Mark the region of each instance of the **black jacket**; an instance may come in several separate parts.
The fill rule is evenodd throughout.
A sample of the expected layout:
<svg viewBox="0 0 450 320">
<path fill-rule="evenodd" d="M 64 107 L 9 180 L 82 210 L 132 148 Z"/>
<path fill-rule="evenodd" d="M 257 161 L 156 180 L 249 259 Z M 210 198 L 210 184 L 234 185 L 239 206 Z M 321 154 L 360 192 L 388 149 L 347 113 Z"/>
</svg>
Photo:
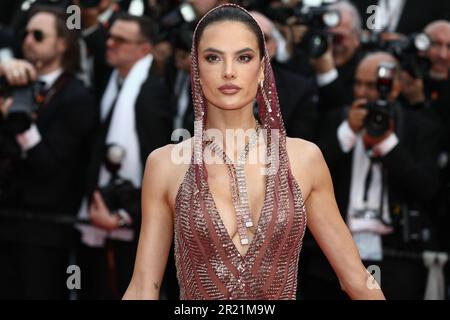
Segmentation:
<svg viewBox="0 0 450 320">
<path fill-rule="evenodd" d="M 317 127 L 318 115 L 317 105 L 318 99 L 317 90 L 313 82 L 305 77 L 282 68 L 275 64 L 273 68 L 282 116 L 284 121 L 287 134 L 289 137 L 307 139 L 305 140 L 314 141 L 317 133 L 316 131 Z"/>
<path fill-rule="evenodd" d="M 97 111 L 93 99 L 81 82 L 70 75 L 64 74 L 55 82 L 61 85 L 49 102 L 40 107 L 38 111 L 36 124 L 42 138 L 41 142 L 27 152 L 25 158 L 17 162 L 11 175 L 11 182 L 5 187 L 1 207 L 10 209 L 29 210 L 40 216 L 45 215 L 69 215 L 76 216 L 84 189 L 86 173 L 89 156 L 89 146 L 93 136 Z M 72 227 L 48 223 L 39 223 L 35 221 L 8 221 L 0 222 L 0 238 L 4 237 L 9 240 L 20 241 L 53 246 L 62 246 L 69 245 L 73 239 Z"/>
</svg>

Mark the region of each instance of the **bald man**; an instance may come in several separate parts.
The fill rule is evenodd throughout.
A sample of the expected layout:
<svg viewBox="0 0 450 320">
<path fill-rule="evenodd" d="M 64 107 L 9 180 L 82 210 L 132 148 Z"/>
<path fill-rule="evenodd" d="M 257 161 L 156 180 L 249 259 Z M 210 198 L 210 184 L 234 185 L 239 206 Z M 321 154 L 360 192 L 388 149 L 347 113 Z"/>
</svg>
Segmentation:
<svg viewBox="0 0 450 320">
<path fill-rule="evenodd" d="M 442 20 L 431 23 L 425 28 L 425 32 L 431 39 L 432 43 L 431 47 L 428 52 L 428 56 L 431 62 L 432 66 L 430 74 L 432 78 L 437 79 L 448 79 L 450 67 L 450 22 L 445 20 Z"/>
<path fill-rule="evenodd" d="M 425 93 L 427 97 L 431 102 L 433 108 L 430 108 L 440 120 L 446 131 L 443 135 L 446 139 L 445 143 L 450 150 L 450 133 L 449 129 L 450 121 L 450 79 L 449 75 L 450 65 L 450 22 L 445 20 L 438 20 L 428 25 L 424 31 L 430 38 L 432 42 L 431 46 L 427 53 L 431 63 L 431 67 L 429 77 L 425 79 Z"/>
<path fill-rule="evenodd" d="M 370 137 L 367 132 L 365 122 L 368 112 L 364 105 L 381 98 L 377 88 L 377 70 L 381 64 L 397 62 L 391 55 L 384 53 L 374 53 L 364 58 L 358 66 L 355 76 L 354 95 L 356 99 L 348 112 L 336 111 L 324 120 L 329 130 L 323 133 L 319 142 L 331 171 L 337 199 L 339 207 L 359 249 L 361 257 L 366 266 L 377 265 L 381 271 L 381 286 L 388 299 L 423 299 L 426 276 L 422 261 L 406 260 L 391 257 L 399 251 L 422 251 L 427 245 L 426 239 L 414 240 L 415 236 L 421 237 L 422 232 L 429 231 L 423 225 L 428 217 L 424 207 L 435 195 L 437 188 L 437 173 L 436 162 L 438 150 L 434 136 L 435 132 L 432 123 L 426 118 L 421 116 L 415 111 L 398 103 L 398 97 L 401 91 L 401 83 L 397 75 L 394 79 L 392 89 L 388 96 L 392 118 L 390 129 L 378 138 Z M 303 277 L 303 290 L 306 299 L 338 299 L 343 297 L 338 283 L 331 273 L 326 273 L 332 269 L 318 251 L 310 254 L 310 259 L 304 267 L 307 274 Z M 414 217 L 414 223 L 403 227 L 403 221 L 411 221 Z M 414 229 L 408 233 L 406 227 Z"/>
<path fill-rule="evenodd" d="M 450 229 L 450 219 L 449 215 L 450 209 L 450 166 L 448 161 L 450 152 L 450 80 L 449 76 L 450 62 L 450 21 L 441 20 L 432 23 L 426 27 L 425 31 L 430 37 L 432 41 L 432 45 L 428 52 L 428 56 L 431 62 L 430 76 L 425 83 L 425 88 L 427 92 L 427 96 L 431 99 L 432 103 L 431 111 L 434 111 L 437 118 L 442 122 L 443 129 L 443 151 L 440 158 L 440 175 L 443 179 L 442 186 L 439 195 L 438 206 L 436 218 L 439 227 L 438 238 L 440 246 L 440 250 L 450 253 L 450 238 L 448 230 Z M 447 292 L 450 292 L 450 265 L 447 263 Z"/>
</svg>

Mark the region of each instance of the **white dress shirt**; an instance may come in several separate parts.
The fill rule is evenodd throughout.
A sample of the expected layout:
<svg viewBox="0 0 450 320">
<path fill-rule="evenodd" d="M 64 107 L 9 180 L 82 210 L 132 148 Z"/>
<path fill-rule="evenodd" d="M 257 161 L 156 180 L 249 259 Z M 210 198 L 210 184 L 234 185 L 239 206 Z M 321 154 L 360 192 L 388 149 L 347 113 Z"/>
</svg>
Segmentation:
<svg viewBox="0 0 450 320">
<path fill-rule="evenodd" d="M 362 136 L 361 134 L 355 134 L 349 125 L 348 121 L 344 121 L 338 129 L 337 134 L 340 145 L 343 152 L 348 153 L 353 150 L 352 168 L 348 210 L 347 213 L 347 222 L 362 259 L 369 260 L 378 261 L 382 259 L 382 249 L 381 236 L 392 232 L 392 228 L 387 226 L 379 220 L 366 218 L 357 216 L 359 212 L 370 211 L 376 212 L 381 210 L 381 219 L 388 224 L 391 222 L 390 216 L 387 183 L 383 183 L 383 168 L 382 163 L 378 162 L 371 165 L 371 160 L 368 153 L 365 148 Z M 393 132 L 388 138 L 373 148 L 380 156 L 385 156 L 393 150 L 399 142 L 397 137 Z M 367 197 L 365 200 L 366 178 L 371 169 L 372 178 L 370 184 L 367 188 Z"/>
</svg>

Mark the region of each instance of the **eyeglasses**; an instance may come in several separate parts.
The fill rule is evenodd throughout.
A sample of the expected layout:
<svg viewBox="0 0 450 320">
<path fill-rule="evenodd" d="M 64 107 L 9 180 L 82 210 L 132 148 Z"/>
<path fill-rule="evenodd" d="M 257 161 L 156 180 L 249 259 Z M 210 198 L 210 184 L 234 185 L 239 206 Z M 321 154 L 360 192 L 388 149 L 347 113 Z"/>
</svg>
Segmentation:
<svg viewBox="0 0 450 320">
<path fill-rule="evenodd" d="M 108 34 L 107 40 L 112 40 L 115 44 L 119 45 L 128 44 L 140 44 L 145 42 L 145 40 L 135 40 L 127 39 L 123 37 L 111 34 Z"/>
<path fill-rule="evenodd" d="M 43 41 L 48 35 L 43 32 L 42 30 L 36 29 L 34 30 L 24 30 L 22 33 L 22 38 L 24 41 L 26 37 L 31 33 L 33 37 L 34 41 L 35 41 L 39 43 Z"/>
</svg>

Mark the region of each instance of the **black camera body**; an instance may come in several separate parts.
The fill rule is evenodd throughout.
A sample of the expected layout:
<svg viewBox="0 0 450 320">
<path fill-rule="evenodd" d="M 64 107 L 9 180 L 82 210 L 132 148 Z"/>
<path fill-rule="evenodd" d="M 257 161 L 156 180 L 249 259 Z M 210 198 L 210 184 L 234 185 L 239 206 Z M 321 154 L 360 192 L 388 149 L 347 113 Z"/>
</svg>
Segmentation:
<svg viewBox="0 0 450 320">
<path fill-rule="evenodd" d="M 431 39 L 424 33 L 415 33 L 408 36 L 404 36 L 399 39 L 387 41 L 382 39 L 382 35 L 379 33 L 370 33 L 362 36 L 361 43 L 363 48 L 368 51 L 385 51 L 393 55 L 399 62 L 402 69 L 410 74 L 414 78 L 422 78 L 427 75 L 430 68 L 430 61 L 425 56 L 420 55 L 429 49 L 431 45 Z"/>
<path fill-rule="evenodd" d="M 331 35 L 328 30 L 339 25 L 341 21 L 341 17 L 339 11 L 335 10 L 330 10 L 328 6 L 337 1 L 329 0 L 327 1 L 303 1 L 292 8 L 289 7 L 275 8 L 270 9 L 267 14 L 270 18 L 284 24 L 289 18 L 295 18 L 296 23 L 300 25 L 304 25 L 308 27 L 308 32 L 306 33 L 298 46 L 309 58 L 319 58 L 328 50 L 331 40 Z M 315 2 L 311 4 L 308 2 Z"/>
<path fill-rule="evenodd" d="M 139 190 L 135 188 L 132 182 L 121 177 L 118 173 L 121 167 L 122 162 L 125 155 L 125 150 L 121 147 L 117 145 L 108 145 L 106 149 L 106 153 L 104 161 L 104 165 L 111 175 L 109 183 L 105 186 L 99 188 L 99 192 L 104 200 L 106 205 L 111 212 L 121 209 L 125 209 L 127 211 L 133 211 L 136 206 L 136 202 L 138 198 Z"/>
<path fill-rule="evenodd" d="M 380 96 L 378 100 L 369 102 L 364 106 L 368 110 L 368 114 L 365 119 L 364 126 L 369 136 L 376 138 L 383 136 L 389 129 L 391 120 L 393 118 L 392 107 L 389 101 L 388 102 L 390 92 L 391 93 L 396 70 L 396 66 L 393 64 L 382 64 L 378 67 L 377 76 L 377 89 Z"/>
<path fill-rule="evenodd" d="M 37 111 L 39 106 L 38 97 L 41 90 L 41 85 L 38 83 L 34 83 L 24 86 L 11 86 L 4 77 L 0 77 L 0 96 L 4 98 L 12 97 L 13 103 L 9 110 L 8 115 L 6 119 L 0 119 L 0 126 L 2 127 L 2 131 L 13 135 L 24 132 L 29 129 L 33 121 L 33 114 Z"/>
<path fill-rule="evenodd" d="M 110 181 L 107 185 L 99 189 L 101 195 L 104 200 L 107 207 L 112 211 L 116 211 L 120 209 L 128 209 L 133 206 L 134 206 L 133 202 L 136 201 L 136 190 L 132 183 L 128 180 L 115 176 Z"/>
</svg>

